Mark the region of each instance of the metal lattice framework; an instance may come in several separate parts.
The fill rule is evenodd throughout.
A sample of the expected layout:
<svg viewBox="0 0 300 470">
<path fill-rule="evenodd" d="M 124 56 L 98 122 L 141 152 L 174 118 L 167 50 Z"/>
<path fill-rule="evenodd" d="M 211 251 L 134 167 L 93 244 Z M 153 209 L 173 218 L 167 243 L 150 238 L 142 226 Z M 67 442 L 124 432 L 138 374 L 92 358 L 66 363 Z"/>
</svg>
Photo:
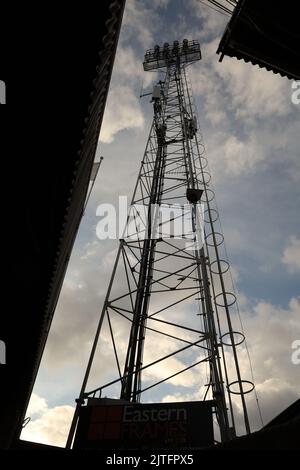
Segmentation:
<svg viewBox="0 0 300 470">
<path fill-rule="evenodd" d="M 231 310 L 236 301 L 235 295 L 229 291 L 226 277 L 229 267 L 228 262 L 222 258 L 220 252 L 223 236 L 215 227 L 219 215 L 213 204 L 214 194 L 210 186 L 210 177 L 201 136 L 198 130 L 189 82 L 186 71 L 187 61 L 178 56 L 176 61 L 173 53 L 171 63 L 168 58 L 165 63 L 166 71 L 165 78 L 154 87 L 153 98 L 154 117 L 136 185 L 126 229 L 120 243 L 91 354 L 77 406 L 68 442 L 71 446 L 79 410 L 86 398 L 101 396 L 102 392 L 116 394 L 128 401 L 137 402 L 154 388 L 166 383 L 177 381 L 192 369 L 199 373 L 199 384 L 205 389 L 203 400 L 214 399 L 216 416 L 222 441 L 235 436 L 235 416 L 232 396 L 239 395 L 246 433 L 250 432 L 245 396 L 255 387 L 251 382 L 242 379 L 238 359 L 237 348 L 246 338 L 233 327 Z M 116 366 L 116 376 L 92 390 L 86 390 L 98 343 L 105 323 L 106 335 L 111 338 L 111 347 Z M 180 358 L 181 369 L 169 371 L 171 358 Z M 147 60 L 153 65 L 153 53 L 148 51 L 145 57 L 144 68 L 149 71 Z M 160 372 L 165 364 L 164 373 L 157 381 L 158 374 L 151 375 L 151 371 L 160 366 Z M 189 43 L 194 50 L 200 45 L 195 41 Z M 205 235 L 200 235 L 201 215 Z M 120 331 L 124 331 L 122 343 L 119 337 Z M 165 349 L 157 346 L 166 344 Z"/>
</svg>

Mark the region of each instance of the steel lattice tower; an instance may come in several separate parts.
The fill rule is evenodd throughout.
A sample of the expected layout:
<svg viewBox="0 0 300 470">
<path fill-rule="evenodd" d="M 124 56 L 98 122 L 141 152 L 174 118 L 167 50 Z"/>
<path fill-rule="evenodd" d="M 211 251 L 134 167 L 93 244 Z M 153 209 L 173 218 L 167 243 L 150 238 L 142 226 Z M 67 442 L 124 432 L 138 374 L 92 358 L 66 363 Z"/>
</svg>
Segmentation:
<svg viewBox="0 0 300 470">
<path fill-rule="evenodd" d="M 184 40 L 180 45 L 177 41 L 145 52 L 144 71 L 165 68 L 165 78 L 154 87 L 152 99 L 154 115 L 150 132 L 133 196 L 125 233 L 121 240 L 87 368 L 67 444 L 70 448 L 80 408 L 84 403 L 86 398 L 100 396 L 103 390 L 118 389 L 119 398 L 132 402 L 139 402 L 143 393 L 194 368 L 208 367 L 208 380 L 203 400 L 210 396 L 215 404 L 215 412 L 222 440 L 227 440 L 235 436 L 235 414 L 232 394 L 239 397 L 246 433 L 250 432 L 245 395 L 255 388 L 251 381 L 242 379 L 238 360 L 237 347 L 245 340 L 244 335 L 233 328 L 231 308 L 236 302 L 236 296 L 227 289 L 225 276 L 230 264 L 219 255 L 224 236 L 214 228 L 219 215 L 213 206 L 214 194 L 210 186 L 210 178 L 201 135 L 197 128 L 197 123 L 186 67 L 201 58 L 199 42 Z M 90 391 L 86 391 L 88 381 L 104 322 L 111 338 L 112 349 L 116 365 L 117 377 Z M 162 379 L 149 385 L 142 380 L 144 372 L 179 355 L 185 357 L 186 367 L 171 374 L 167 371 Z M 114 324 L 116 320 L 127 326 L 127 350 L 120 350 Z M 155 357 L 154 336 L 158 341 L 161 336 L 171 341 L 165 355 Z M 147 357 L 153 352 L 153 360 L 145 361 L 144 356 L 148 350 Z M 204 235 L 201 240 L 201 220 L 204 227 Z"/>
</svg>

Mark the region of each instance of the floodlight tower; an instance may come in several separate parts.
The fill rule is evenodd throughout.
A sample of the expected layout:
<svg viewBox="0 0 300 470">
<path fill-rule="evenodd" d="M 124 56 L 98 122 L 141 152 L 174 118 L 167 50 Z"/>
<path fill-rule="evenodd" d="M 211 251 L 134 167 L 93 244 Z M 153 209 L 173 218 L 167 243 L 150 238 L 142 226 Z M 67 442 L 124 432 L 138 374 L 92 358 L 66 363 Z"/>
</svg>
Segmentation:
<svg viewBox="0 0 300 470">
<path fill-rule="evenodd" d="M 103 391 L 119 396 L 124 402 L 138 403 L 149 390 L 162 384 L 177 381 L 193 368 L 199 372 L 199 383 L 205 390 L 203 400 L 211 399 L 223 442 L 235 436 L 235 409 L 232 396 L 239 396 L 245 432 L 250 432 L 245 394 L 253 390 L 254 386 L 250 381 L 242 379 L 238 358 L 237 348 L 246 338 L 233 327 L 231 309 L 236 301 L 235 295 L 230 292 L 226 280 L 229 264 L 219 255 L 224 236 L 214 228 L 219 216 L 213 205 L 214 193 L 210 187 L 210 177 L 201 136 L 199 132 L 186 67 L 201 58 L 199 42 L 185 40 L 181 43 L 175 40 L 171 47 L 168 43 L 145 52 L 144 71 L 164 69 L 165 75 L 153 89 L 152 98 L 154 117 L 134 192 L 126 227 L 121 240 L 87 368 L 67 444 L 71 444 L 81 406 L 92 397 L 101 397 Z M 111 338 L 112 350 L 116 365 L 116 377 L 87 392 L 87 386 L 98 343 L 105 324 Z M 165 363 L 165 375 L 157 382 L 149 383 L 149 371 L 158 366 Z M 170 358 L 180 357 L 185 367 L 170 374 Z M 116 329 L 123 332 L 126 328 L 127 349 L 121 350 Z M 170 342 L 164 352 L 155 351 L 161 337 Z M 203 383 L 203 370 L 207 367 L 207 383 Z"/>
</svg>

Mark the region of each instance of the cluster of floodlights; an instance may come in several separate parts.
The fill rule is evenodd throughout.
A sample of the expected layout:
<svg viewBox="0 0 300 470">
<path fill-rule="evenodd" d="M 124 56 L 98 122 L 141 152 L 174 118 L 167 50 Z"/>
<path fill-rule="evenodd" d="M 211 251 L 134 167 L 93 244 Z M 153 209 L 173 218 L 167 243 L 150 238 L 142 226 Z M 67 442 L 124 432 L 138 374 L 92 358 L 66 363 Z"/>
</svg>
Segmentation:
<svg viewBox="0 0 300 470">
<path fill-rule="evenodd" d="M 200 45 L 198 41 L 189 41 L 186 39 L 184 39 L 181 44 L 179 41 L 174 41 L 172 47 L 168 42 L 164 43 L 163 47 L 157 45 L 152 49 L 147 51 L 145 55 L 145 59 L 143 65 L 145 71 L 153 70 L 158 68 L 180 63 L 188 63 L 196 61 L 201 59 Z"/>
</svg>

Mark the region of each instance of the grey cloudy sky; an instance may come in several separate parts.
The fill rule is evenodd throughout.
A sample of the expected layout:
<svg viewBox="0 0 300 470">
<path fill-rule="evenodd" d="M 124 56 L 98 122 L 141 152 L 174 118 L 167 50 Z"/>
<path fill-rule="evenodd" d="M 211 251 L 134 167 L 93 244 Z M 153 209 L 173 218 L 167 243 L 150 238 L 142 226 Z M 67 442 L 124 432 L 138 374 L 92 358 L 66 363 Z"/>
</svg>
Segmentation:
<svg viewBox="0 0 300 470">
<path fill-rule="evenodd" d="M 221 64 L 215 52 L 228 18 L 206 7 L 196 0 L 127 0 L 127 4 L 98 151 L 104 158 L 74 249 L 28 413 L 33 418 L 23 432 L 23 438 L 64 446 L 75 400 L 78 395 L 92 340 L 108 283 L 118 243 L 114 240 L 99 241 L 96 236 L 96 207 L 103 202 L 117 204 L 119 194 L 131 196 L 151 123 L 152 111 L 148 97 L 139 99 L 141 87 L 148 92 L 159 74 L 143 72 L 142 63 L 144 52 L 155 44 L 184 38 L 200 40 L 203 59 L 191 67 L 189 73 L 216 193 L 229 258 L 232 265 L 241 313 L 251 355 L 256 384 L 265 423 L 299 397 L 300 383 L 299 365 L 294 365 L 291 360 L 293 340 L 300 339 L 300 225 L 299 220 L 300 184 L 300 157 L 299 152 L 300 106 L 291 102 L 291 81 L 235 59 L 225 58 Z M 201 397 L 196 373 L 191 371 L 186 377 L 183 387 L 174 382 L 165 387 L 163 400 L 195 400 Z M 101 362 L 93 378 L 95 384 L 110 373 L 110 358 Z M 254 399 L 248 404 L 254 429 L 260 425 Z M 246 351 L 242 350 L 240 358 L 242 371 L 249 376 L 249 366 Z M 169 363 L 168 368 L 175 371 L 178 363 Z M 156 369 L 156 378 L 160 377 L 163 371 Z"/>
</svg>

